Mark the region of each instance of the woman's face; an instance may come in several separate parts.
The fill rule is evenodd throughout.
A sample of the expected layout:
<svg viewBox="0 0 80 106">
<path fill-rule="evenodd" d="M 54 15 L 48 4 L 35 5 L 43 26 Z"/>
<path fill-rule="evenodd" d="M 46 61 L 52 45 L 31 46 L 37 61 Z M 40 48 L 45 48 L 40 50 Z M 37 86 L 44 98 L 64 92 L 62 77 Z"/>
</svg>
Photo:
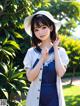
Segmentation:
<svg viewBox="0 0 80 106">
<path fill-rule="evenodd" d="M 36 37 L 42 41 L 47 40 L 45 39 L 50 39 L 50 33 L 52 30 L 52 28 L 48 27 L 48 26 L 41 23 L 39 27 L 38 26 L 37 27 L 35 23 L 34 28 L 34 33 Z"/>
</svg>

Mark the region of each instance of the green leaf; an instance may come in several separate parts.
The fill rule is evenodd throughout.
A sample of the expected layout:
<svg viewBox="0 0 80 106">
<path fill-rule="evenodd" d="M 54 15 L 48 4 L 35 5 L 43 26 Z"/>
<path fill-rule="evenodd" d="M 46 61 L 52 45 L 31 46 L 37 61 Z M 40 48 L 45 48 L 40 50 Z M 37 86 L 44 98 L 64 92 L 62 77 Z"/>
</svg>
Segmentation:
<svg viewBox="0 0 80 106">
<path fill-rule="evenodd" d="M 12 56 L 15 56 L 15 50 L 13 48 L 9 47 L 5 47 L 7 46 L 4 47 L 2 48 L 12 54 Z"/>
<path fill-rule="evenodd" d="M 5 89 L 2 89 L 4 94 L 8 100 L 8 92 L 6 91 L 3 90 Z"/>
<path fill-rule="evenodd" d="M 21 80 L 15 79 L 14 78 L 14 82 L 18 83 L 18 85 L 21 84 L 22 86 L 26 85 L 26 82 L 25 81 L 20 79 Z"/>
<path fill-rule="evenodd" d="M 0 61 L 3 61 L 1 62 L 5 61 L 9 63 L 10 62 L 10 58 L 5 49 L 1 48 L 0 51 L 0 57 L 1 55 Z"/>
<path fill-rule="evenodd" d="M 23 81 L 19 79 L 14 79 L 12 82 L 16 87 L 19 91 L 22 91 L 25 92 L 23 91 L 28 89 L 23 87 L 26 87 L 26 83 L 23 79 Z"/>
<path fill-rule="evenodd" d="M 80 57 L 76 56 L 75 55 L 74 59 L 79 60 Z"/>
<path fill-rule="evenodd" d="M 2 62 L 1 61 L 0 65 L 4 70 L 7 75 L 8 69 L 8 68 L 6 64 Z"/>
<path fill-rule="evenodd" d="M 12 53 L 4 49 L 3 48 L 3 52 L 8 55 L 12 57 L 13 58 L 14 58 Z"/>
<path fill-rule="evenodd" d="M 20 50 L 19 44 L 14 41 L 10 40 L 9 40 L 5 43 L 10 45 L 14 47 L 15 47 L 15 48 Z"/>
<path fill-rule="evenodd" d="M 20 90 L 19 92 L 18 90 L 14 84 L 8 82 L 8 87 L 9 91 L 12 91 L 20 96 L 21 96 Z"/>
<path fill-rule="evenodd" d="M 21 91 L 17 90 L 18 95 L 21 96 Z"/>
<path fill-rule="evenodd" d="M 20 38 L 23 39 L 23 35 L 22 37 L 18 32 L 14 32 L 14 34 L 16 38 Z"/>
<path fill-rule="evenodd" d="M 2 96 L 7 98 L 8 100 L 8 93 L 5 88 L 3 89 L 0 85 L 0 95 L 2 95 Z"/>
<path fill-rule="evenodd" d="M 29 90 L 29 87 L 25 86 L 26 87 L 22 87 L 24 88 L 22 89 Z"/>
<path fill-rule="evenodd" d="M 21 78 L 25 72 L 21 72 L 19 73 L 18 71 L 16 74 L 15 72 L 11 78 L 11 80 L 17 78 Z"/>
<path fill-rule="evenodd" d="M 10 37 L 10 36 L 9 32 L 5 29 L 4 29 L 6 37 L 3 42 L 3 45 L 5 45 L 8 40 Z"/>
<path fill-rule="evenodd" d="M 6 76 L 0 72 L 0 84 L 4 85 L 5 84 L 8 80 Z M 5 83 L 3 83 L 4 81 Z"/>
</svg>

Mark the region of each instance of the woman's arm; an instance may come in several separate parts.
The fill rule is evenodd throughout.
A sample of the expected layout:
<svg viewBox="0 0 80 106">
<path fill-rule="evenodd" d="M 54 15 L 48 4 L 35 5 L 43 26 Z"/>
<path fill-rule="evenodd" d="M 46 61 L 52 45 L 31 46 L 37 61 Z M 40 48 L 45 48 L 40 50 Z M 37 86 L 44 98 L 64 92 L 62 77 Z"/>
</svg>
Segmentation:
<svg viewBox="0 0 80 106">
<path fill-rule="evenodd" d="M 53 44 L 54 48 L 54 53 L 55 61 L 55 65 L 56 71 L 59 77 L 62 77 L 66 71 L 66 68 L 62 62 L 60 56 L 58 46 L 60 41 L 58 40 L 60 39 L 56 39 Z M 64 56 L 64 58 L 65 58 L 65 57 Z"/>
<path fill-rule="evenodd" d="M 27 77 L 29 81 L 32 81 L 36 79 L 42 69 L 41 68 L 45 60 L 46 60 L 48 56 L 48 51 L 46 47 L 43 51 L 42 49 L 42 54 L 40 59 L 36 66 L 31 70 L 28 69 L 26 72 Z"/>
<path fill-rule="evenodd" d="M 43 62 L 42 58 L 41 58 L 35 67 L 31 70 L 28 69 L 26 72 L 27 77 L 30 82 L 31 82 L 36 79 L 36 78 L 39 74 L 41 70 L 42 64 L 43 66 Z"/>
<path fill-rule="evenodd" d="M 54 51 L 55 61 L 55 65 L 56 71 L 58 75 L 58 76 L 62 77 L 66 71 L 66 68 L 62 62 L 60 56 L 58 47 L 54 47 Z M 65 58 L 65 57 L 64 56 L 64 58 Z"/>
</svg>

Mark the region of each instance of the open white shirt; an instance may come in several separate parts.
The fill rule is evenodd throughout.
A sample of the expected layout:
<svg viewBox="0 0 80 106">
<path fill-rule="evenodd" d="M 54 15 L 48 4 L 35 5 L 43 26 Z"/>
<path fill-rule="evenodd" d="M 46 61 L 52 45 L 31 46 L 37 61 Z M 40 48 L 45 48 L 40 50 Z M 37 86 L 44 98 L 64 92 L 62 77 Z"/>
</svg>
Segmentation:
<svg viewBox="0 0 80 106">
<path fill-rule="evenodd" d="M 41 85 L 42 76 L 43 66 L 42 66 L 41 70 L 38 76 L 35 80 L 31 82 L 29 90 L 27 95 L 27 99 L 26 106 L 39 106 L 39 103 L 40 93 L 38 89 L 40 89 Z M 24 68 L 27 72 L 27 68 L 30 69 L 32 68 L 36 60 L 40 58 L 41 54 L 37 52 L 36 52 L 34 47 L 33 47 L 29 49 L 28 50 L 26 54 L 23 62 L 24 64 Z M 58 94 L 59 102 L 59 106 L 65 106 L 65 103 L 63 94 L 62 87 L 61 79 L 57 74 L 57 82 L 56 82 Z M 63 64 L 63 65 L 67 67 L 68 63 L 69 63 L 69 59 L 64 48 L 60 47 L 62 48 L 59 48 L 59 53 L 61 61 Z M 49 57 L 49 61 L 53 59 L 54 59 L 54 53 L 52 53 Z"/>
</svg>

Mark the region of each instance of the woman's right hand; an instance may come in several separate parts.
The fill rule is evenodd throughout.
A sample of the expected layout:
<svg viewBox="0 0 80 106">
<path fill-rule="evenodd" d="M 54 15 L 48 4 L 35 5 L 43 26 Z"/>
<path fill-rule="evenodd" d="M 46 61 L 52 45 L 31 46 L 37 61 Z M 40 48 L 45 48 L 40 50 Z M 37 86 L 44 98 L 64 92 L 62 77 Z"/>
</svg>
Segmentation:
<svg viewBox="0 0 80 106">
<path fill-rule="evenodd" d="M 42 49 L 41 55 L 41 59 L 43 62 L 43 63 L 47 60 L 48 56 L 49 49 L 47 48 L 43 48 L 45 49 Z"/>
</svg>

